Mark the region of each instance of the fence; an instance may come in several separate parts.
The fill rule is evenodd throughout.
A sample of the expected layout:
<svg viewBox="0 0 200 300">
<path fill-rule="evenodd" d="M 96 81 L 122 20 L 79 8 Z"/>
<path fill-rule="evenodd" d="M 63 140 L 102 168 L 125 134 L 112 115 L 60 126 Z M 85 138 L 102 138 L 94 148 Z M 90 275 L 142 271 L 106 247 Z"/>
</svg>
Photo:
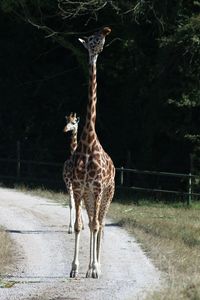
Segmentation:
<svg viewBox="0 0 200 300">
<path fill-rule="evenodd" d="M 189 174 L 185 174 L 165 172 L 148 171 L 121 167 L 122 168 L 116 168 L 116 185 L 119 191 L 121 191 L 123 199 L 126 193 L 131 194 L 131 199 L 135 199 L 138 194 L 140 198 L 145 192 L 145 196 L 149 195 L 160 200 L 163 197 L 172 199 L 172 194 L 185 200 L 185 198 L 188 205 L 189 205 L 194 197 L 199 199 L 200 195 L 200 176 L 193 174 L 193 159 L 191 159 L 191 169 Z M 26 146 L 21 147 L 21 143 L 17 142 L 16 146 L 12 147 L 12 151 L 9 151 L 7 147 L 2 148 L 0 154 L 0 179 L 4 181 L 17 182 L 21 182 L 31 184 L 37 184 L 52 188 L 64 189 L 65 188 L 62 176 L 63 163 L 45 161 L 46 155 L 45 157 L 46 149 L 43 154 L 41 149 L 37 152 L 32 146 L 30 149 Z M 55 158 L 59 157 L 59 162 L 64 159 L 56 153 Z M 32 159 L 27 159 L 32 153 Z M 65 153 L 62 157 L 66 157 Z M 41 154 L 42 152 L 42 156 L 38 156 Z"/>
<path fill-rule="evenodd" d="M 138 191 L 143 191 L 161 193 L 174 194 L 176 195 L 187 196 L 187 204 L 190 205 L 192 200 L 192 196 L 200 197 L 200 193 L 192 191 L 194 186 L 193 181 L 200 178 L 200 176 L 194 175 L 190 173 L 188 174 L 164 172 L 151 171 L 143 170 L 130 169 L 122 167 L 120 168 L 116 168 L 116 169 L 120 174 L 120 185 L 124 187 L 124 174 L 127 173 L 139 174 L 151 176 L 156 176 L 178 178 L 185 179 L 186 181 L 186 187 L 187 191 L 181 190 L 176 190 L 162 189 L 156 188 L 142 187 L 129 185 L 129 189 L 132 189 Z"/>
<path fill-rule="evenodd" d="M 131 169 L 122 167 L 120 168 L 116 168 L 117 175 L 116 180 L 117 187 L 122 188 L 126 188 L 133 191 L 160 193 L 178 195 L 186 197 L 188 206 L 191 202 L 193 196 L 200 198 L 200 193 L 194 192 L 193 187 L 194 187 L 193 182 L 197 179 L 199 180 L 200 176 L 194 175 L 190 173 L 186 174 L 163 172 L 150 171 Z M 18 182 L 35 182 L 43 185 L 47 184 L 62 187 L 64 187 L 62 176 L 63 163 L 55 163 L 43 161 L 23 160 L 20 156 L 20 149 L 18 149 L 17 159 L 4 158 L 0 158 L 0 163 L 4 165 L 4 174 L 0 172 L 0 178 L 4 180 L 10 180 Z M 152 178 L 146 180 L 135 177 L 131 178 L 133 174 L 137 176 L 147 176 Z M 165 179 L 171 177 L 173 185 L 176 189 L 168 188 L 172 185 Z M 159 179 L 159 188 L 158 185 L 158 180 L 153 180 L 153 179 L 164 177 L 164 181 Z M 174 182 L 174 178 L 179 179 L 177 182 Z"/>
</svg>

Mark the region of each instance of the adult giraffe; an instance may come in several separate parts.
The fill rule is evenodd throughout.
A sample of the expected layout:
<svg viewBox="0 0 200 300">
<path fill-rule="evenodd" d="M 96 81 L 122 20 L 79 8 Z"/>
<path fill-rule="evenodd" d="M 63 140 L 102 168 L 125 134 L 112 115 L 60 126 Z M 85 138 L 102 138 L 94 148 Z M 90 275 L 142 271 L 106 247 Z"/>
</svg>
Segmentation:
<svg viewBox="0 0 200 300">
<path fill-rule="evenodd" d="M 102 233 L 105 217 L 113 197 L 115 184 L 114 185 L 115 169 L 112 160 L 103 149 L 99 141 L 95 130 L 96 112 L 96 104 L 97 100 L 96 91 L 97 86 L 96 79 L 96 63 L 99 53 L 103 50 L 103 46 L 105 42 L 105 37 L 111 32 L 111 28 L 105 27 L 100 31 L 89 37 L 84 40 L 79 38 L 79 40 L 89 52 L 89 99 L 87 107 L 86 121 L 76 150 L 73 155 L 73 170 L 72 183 L 74 195 L 76 213 L 75 226 L 75 248 L 70 277 L 76 277 L 78 273 L 79 263 L 79 257 L 78 259 L 80 232 L 82 227 L 81 214 L 81 200 L 84 201 L 89 220 L 90 236 L 90 256 L 89 267 L 85 277 L 99 278 L 100 272 L 100 256 Z"/>
</svg>

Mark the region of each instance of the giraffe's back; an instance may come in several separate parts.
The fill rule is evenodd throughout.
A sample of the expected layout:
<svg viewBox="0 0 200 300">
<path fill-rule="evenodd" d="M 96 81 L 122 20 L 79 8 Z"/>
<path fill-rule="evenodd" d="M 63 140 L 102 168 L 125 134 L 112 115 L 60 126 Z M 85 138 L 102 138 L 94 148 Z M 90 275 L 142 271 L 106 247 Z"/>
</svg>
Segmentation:
<svg viewBox="0 0 200 300">
<path fill-rule="evenodd" d="M 101 152 L 91 153 L 86 154 L 74 153 L 73 183 L 73 187 L 74 195 L 78 195 L 82 199 L 84 200 L 85 205 L 89 218 L 93 218 L 94 209 L 99 201 L 99 214 L 98 218 L 101 225 L 102 224 L 108 209 L 113 197 L 115 186 L 114 180 L 115 174 L 115 170 L 114 165 L 111 159 L 101 146 Z"/>
<path fill-rule="evenodd" d="M 73 181 L 78 183 L 86 188 L 92 185 L 93 186 L 101 184 L 104 188 L 109 185 L 114 180 L 115 174 L 115 170 L 114 165 L 111 159 L 107 153 L 103 149 L 99 142 L 94 145 L 85 152 L 79 151 L 79 146 L 73 156 Z"/>
</svg>

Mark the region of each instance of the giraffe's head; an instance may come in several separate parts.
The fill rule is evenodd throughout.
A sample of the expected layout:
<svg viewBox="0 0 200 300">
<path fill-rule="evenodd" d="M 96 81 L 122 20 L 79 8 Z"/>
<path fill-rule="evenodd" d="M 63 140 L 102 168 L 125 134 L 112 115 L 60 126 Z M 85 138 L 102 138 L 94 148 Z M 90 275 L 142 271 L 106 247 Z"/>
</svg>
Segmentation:
<svg viewBox="0 0 200 300">
<path fill-rule="evenodd" d="M 78 127 L 78 125 L 80 118 L 76 116 L 76 113 L 72 113 L 68 116 L 65 116 L 66 120 L 66 126 L 65 126 L 63 131 L 65 132 L 65 133 L 69 131 L 74 131 L 72 132 L 77 133 Z"/>
<path fill-rule="evenodd" d="M 79 38 L 79 40 L 84 46 L 88 51 L 89 53 L 90 62 L 96 62 L 98 56 L 100 52 L 102 52 L 105 41 L 105 37 L 109 34 L 110 34 L 111 30 L 109 27 L 104 27 L 103 29 L 97 32 L 90 36 L 83 39 Z"/>
</svg>

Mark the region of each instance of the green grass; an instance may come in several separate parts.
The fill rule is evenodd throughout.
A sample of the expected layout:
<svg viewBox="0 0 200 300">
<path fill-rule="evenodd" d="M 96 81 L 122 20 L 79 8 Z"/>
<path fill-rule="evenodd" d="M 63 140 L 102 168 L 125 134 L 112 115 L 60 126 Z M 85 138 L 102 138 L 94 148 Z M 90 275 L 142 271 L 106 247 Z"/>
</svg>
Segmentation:
<svg viewBox="0 0 200 300">
<path fill-rule="evenodd" d="M 140 205 L 113 203 L 109 211 L 109 216 L 111 217 L 135 236 L 143 248 L 152 259 L 154 263 L 166 276 L 166 287 L 159 292 L 157 292 L 150 296 L 149 299 L 168 299 L 172 300 L 183 299 L 188 299 L 195 300 L 200 299 L 200 207 L 199 203 L 195 203 L 189 208 L 184 207 L 176 204 L 168 205 L 164 204 L 141 202 L 140 200 Z"/>
</svg>

